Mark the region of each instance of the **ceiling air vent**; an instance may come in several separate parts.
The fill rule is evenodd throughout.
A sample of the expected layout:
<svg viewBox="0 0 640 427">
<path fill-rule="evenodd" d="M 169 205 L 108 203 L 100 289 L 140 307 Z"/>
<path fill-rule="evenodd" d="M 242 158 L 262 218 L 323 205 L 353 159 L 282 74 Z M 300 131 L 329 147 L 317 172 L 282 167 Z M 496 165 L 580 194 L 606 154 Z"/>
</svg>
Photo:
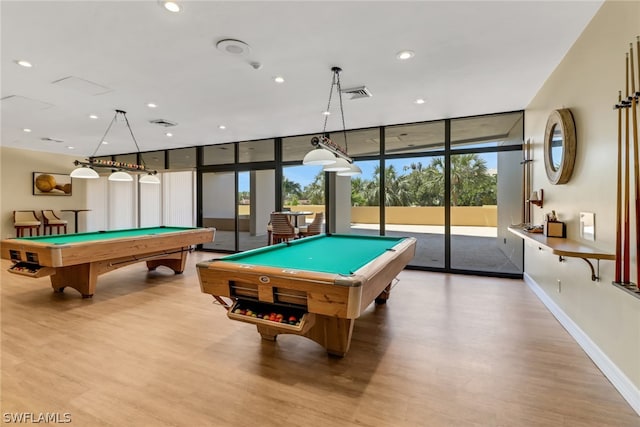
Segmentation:
<svg viewBox="0 0 640 427">
<path fill-rule="evenodd" d="M 154 120 L 150 120 L 149 123 L 154 124 L 156 124 L 165 127 L 172 127 L 177 125 L 177 123 L 173 122 L 163 119 L 156 119 Z"/>
<path fill-rule="evenodd" d="M 351 95 L 351 99 L 365 98 L 372 97 L 372 93 L 365 87 L 367 86 L 362 86 L 358 87 L 352 88 L 342 90 L 342 93 L 346 94 Z"/>
<path fill-rule="evenodd" d="M 64 142 L 63 140 L 47 137 L 42 137 L 41 140 L 45 142 L 49 142 L 60 143 Z"/>
</svg>

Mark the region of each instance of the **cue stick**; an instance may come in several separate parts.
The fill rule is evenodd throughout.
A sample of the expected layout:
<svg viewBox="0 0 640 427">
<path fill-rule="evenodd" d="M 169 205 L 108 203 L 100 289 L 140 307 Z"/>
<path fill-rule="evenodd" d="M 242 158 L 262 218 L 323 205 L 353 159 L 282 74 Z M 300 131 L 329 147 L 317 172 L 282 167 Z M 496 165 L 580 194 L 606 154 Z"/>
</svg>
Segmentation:
<svg viewBox="0 0 640 427">
<path fill-rule="evenodd" d="M 618 100 L 618 104 L 616 105 L 617 113 L 618 136 L 617 141 L 618 152 L 617 159 L 617 204 L 616 233 L 616 248 L 615 271 L 615 283 L 621 283 L 621 268 L 622 260 L 621 258 L 622 252 L 621 248 L 622 244 L 621 227 L 622 229 L 622 205 L 621 197 L 622 189 L 621 169 L 622 167 L 622 128 L 621 91 L 619 91 Z"/>
<path fill-rule="evenodd" d="M 633 45 L 631 42 L 630 47 L 630 68 L 631 90 L 632 131 L 634 152 L 634 180 L 635 194 L 636 238 L 636 258 L 640 252 L 640 185 L 640 175 L 638 170 L 639 166 L 638 150 L 639 146 L 638 138 L 637 109 L 637 103 L 635 93 L 635 78 L 633 54 Z M 636 281 L 640 281 L 640 263 L 636 262 Z"/>
<path fill-rule="evenodd" d="M 624 108 L 625 106 L 625 181 L 625 197 L 624 206 L 625 210 L 624 215 L 624 232 L 623 279 L 623 283 L 629 284 L 630 280 L 630 245 L 629 240 L 630 236 L 629 229 L 629 216 L 630 204 L 629 199 L 630 193 L 629 182 L 630 184 L 629 169 L 629 118 L 629 112 L 625 101 Z M 627 53 L 626 55 L 625 68 L 625 93 L 629 94 L 629 58 Z"/>
</svg>

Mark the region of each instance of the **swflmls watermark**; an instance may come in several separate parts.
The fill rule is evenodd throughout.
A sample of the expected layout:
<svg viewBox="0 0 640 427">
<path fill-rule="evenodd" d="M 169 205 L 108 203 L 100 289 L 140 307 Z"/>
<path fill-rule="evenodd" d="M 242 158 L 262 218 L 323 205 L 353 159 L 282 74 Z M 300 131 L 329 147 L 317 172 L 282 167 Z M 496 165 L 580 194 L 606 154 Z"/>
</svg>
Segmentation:
<svg viewBox="0 0 640 427">
<path fill-rule="evenodd" d="M 25 424 L 32 423 L 30 424 L 49 423 L 71 423 L 71 414 L 67 412 L 63 413 L 57 412 L 16 412 L 14 413 L 3 413 L 3 423 L 10 424 Z"/>
</svg>

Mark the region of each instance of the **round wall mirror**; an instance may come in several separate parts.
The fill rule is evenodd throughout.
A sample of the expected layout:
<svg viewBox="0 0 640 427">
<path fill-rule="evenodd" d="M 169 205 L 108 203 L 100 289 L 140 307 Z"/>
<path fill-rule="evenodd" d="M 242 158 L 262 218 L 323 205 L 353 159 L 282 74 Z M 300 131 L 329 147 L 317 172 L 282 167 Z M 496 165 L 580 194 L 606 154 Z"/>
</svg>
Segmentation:
<svg viewBox="0 0 640 427">
<path fill-rule="evenodd" d="M 545 131 L 544 148 L 545 169 L 549 180 L 551 184 L 563 184 L 568 182 L 572 174 L 574 166 L 576 151 L 576 136 L 575 125 L 572 114 L 569 109 L 561 109 L 552 111 L 548 119 Z"/>
</svg>

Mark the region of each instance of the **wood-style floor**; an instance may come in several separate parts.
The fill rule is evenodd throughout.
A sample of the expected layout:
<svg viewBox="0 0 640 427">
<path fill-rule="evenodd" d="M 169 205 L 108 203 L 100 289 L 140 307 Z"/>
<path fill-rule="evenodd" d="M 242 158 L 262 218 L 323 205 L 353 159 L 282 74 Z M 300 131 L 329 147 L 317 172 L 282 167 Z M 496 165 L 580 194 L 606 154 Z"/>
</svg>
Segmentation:
<svg viewBox="0 0 640 427">
<path fill-rule="evenodd" d="M 195 269 L 196 261 L 213 258 L 211 253 L 191 253 L 185 275 L 175 275 L 168 269 L 148 273 L 143 262 L 100 276 L 94 298 L 83 300 L 73 288 L 54 295 L 48 278 L 30 279 L 5 272 L 11 263 L 2 260 L 1 290 L 2 340 L 1 408 L 3 419 L 13 413 L 70 413 L 72 426 L 376 426 L 640 426 L 640 418 L 522 281 L 410 271 L 402 272 L 386 306 L 371 306 L 356 323 L 351 348 L 344 359 L 329 357 L 318 344 L 297 336 L 281 335 L 276 342 L 262 341 L 254 326 L 229 320 L 209 295 L 201 294 Z"/>
</svg>

